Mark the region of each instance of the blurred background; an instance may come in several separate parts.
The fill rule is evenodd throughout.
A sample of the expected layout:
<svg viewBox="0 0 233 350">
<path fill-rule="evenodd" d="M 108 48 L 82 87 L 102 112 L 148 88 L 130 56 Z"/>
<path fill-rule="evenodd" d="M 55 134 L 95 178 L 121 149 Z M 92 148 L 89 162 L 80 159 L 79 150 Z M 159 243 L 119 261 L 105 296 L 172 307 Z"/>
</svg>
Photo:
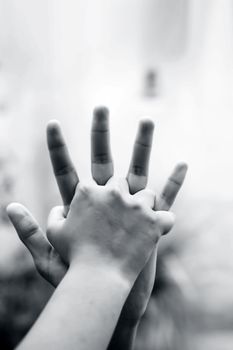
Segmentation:
<svg viewBox="0 0 233 350">
<path fill-rule="evenodd" d="M 55 118 L 60 120 L 71 154 L 81 178 L 90 177 L 90 127 L 93 108 L 97 105 L 107 105 L 111 113 L 111 140 L 116 172 L 124 176 L 127 171 L 138 122 L 142 116 L 149 116 L 155 121 L 155 137 L 150 169 L 150 186 L 158 193 L 177 161 L 186 161 L 189 165 L 189 172 L 183 188 L 173 208 L 177 218 L 177 224 L 172 234 L 161 241 L 158 263 L 158 274 L 154 292 L 138 334 L 136 349 L 153 350 L 188 350 L 201 349 L 224 350 L 233 349 L 233 195 L 232 191 L 233 161 L 231 154 L 233 143 L 233 3 L 229 0 L 58 0 L 0 0 L 0 233 L 0 349 L 11 350 L 27 331 L 52 293 L 52 288 L 36 273 L 31 258 L 6 218 L 5 207 L 10 201 L 19 201 L 28 206 L 44 228 L 49 209 L 60 200 L 49 162 L 46 146 L 45 130 L 47 121 Z"/>
</svg>

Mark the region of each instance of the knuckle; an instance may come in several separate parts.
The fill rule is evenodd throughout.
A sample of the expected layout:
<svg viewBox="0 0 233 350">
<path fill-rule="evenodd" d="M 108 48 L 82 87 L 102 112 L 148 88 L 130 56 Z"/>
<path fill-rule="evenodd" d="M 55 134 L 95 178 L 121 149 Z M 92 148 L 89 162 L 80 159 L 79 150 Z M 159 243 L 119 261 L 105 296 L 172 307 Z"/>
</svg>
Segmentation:
<svg viewBox="0 0 233 350">
<path fill-rule="evenodd" d="M 54 172 L 55 176 L 59 177 L 60 176 L 64 176 L 70 173 L 75 172 L 75 168 L 74 170 L 73 166 L 69 165 L 63 165 L 56 169 L 54 169 Z"/>
<path fill-rule="evenodd" d="M 152 209 L 146 208 L 143 206 L 142 210 L 143 212 L 143 216 L 146 224 L 150 230 L 155 231 L 153 230 L 158 230 L 159 224 L 157 217 L 154 214 Z"/>
<path fill-rule="evenodd" d="M 142 165 L 133 164 L 131 167 L 131 172 L 136 175 L 141 176 L 145 175 L 145 171 L 144 167 L 140 166 Z"/>
<path fill-rule="evenodd" d="M 153 199 L 155 196 L 155 191 L 151 190 L 153 189 L 148 188 L 146 189 L 145 190 L 149 197 L 150 195 Z"/>
<path fill-rule="evenodd" d="M 85 196 L 88 196 L 90 193 L 90 186 L 86 183 L 79 183 L 78 186 L 79 193 L 80 193 Z"/>
<path fill-rule="evenodd" d="M 155 234 L 154 232 L 152 233 L 151 234 L 152 239 L 155 245 L 156 244 L 159 242 L 161 235 L 160 233 Z"/>
<path fill-rule="evenodd" d="M 169 206 L 172 202 L 172 197 L 171 193 L 162 192 L 160 196 L 161 199 Z"/>
<path fill-rule="evenodd" d="M 149 218 L 152 225 L 154 225 L 155 228 L 159 226 L 159 220 L 157 216 L 155 214 L 152 218 L 151 215 Z"/>
<path fill-rule="evenodd" d="M 139 202 L 134 202 L 131 206 L 131 207 L 134 211 L 141 212 L 143 209 L 142 204 L 138 201 Z"/>
<path fill-rule="evenodd" d="M 147 217 L 147 221 L 150 228 L 154 231 L 155 226 L 157 226 L 157 224 L 155 220 L 152 216 L 148 214 Z"/>
<path fill-rule="evenodd" d="M 109 194 L 110 200 L 116 201 L 117 200 L 121 200 L 122 196 L 120 190 L 117 188 L 112 188 L 109 190 Z"/>
<path fill-rule="evenodd" d="M 37 270 L 40 275 L 44 278 L 50 283 L 52 283 L 52 279 L 53 277 L 51 274 L 50 267 L 49 269 L 51 256 L 54 250 L 53 249 L 50 245 L 49 245 L 47 249 L 44 252 L 44 254 L 34 256 L 34 263 Z"/>
<path fill-rule="evenodd" d="M 36 234 L 39 228 L 39 226 L 34 223 L 30 221 L 28 217 L 24 217 L 21 222 L 22 226 L 20 230 L 19 231 L 19 235 L 21 239 L 27 239 Z"/>
<path fill-rule="evenodd" d="M 94 155 L 94 162 L 100 164 L 105 164 L 109 162 L 110 161 L 110 157 L 108 153 L 107 152 L 103 153 L 105 152 L 101 153 L 99 153 Z"/>
<path fill-rule="evenodd" d="M 149 219 L 148 226 L 148 235 L 156 245 L 157 241 L 158 242 L 162 234 L 161 233 L 160 227 L 157 226 L 159 225 L 156 225 L 154 220 L 153 219 Z"/>
</svg>

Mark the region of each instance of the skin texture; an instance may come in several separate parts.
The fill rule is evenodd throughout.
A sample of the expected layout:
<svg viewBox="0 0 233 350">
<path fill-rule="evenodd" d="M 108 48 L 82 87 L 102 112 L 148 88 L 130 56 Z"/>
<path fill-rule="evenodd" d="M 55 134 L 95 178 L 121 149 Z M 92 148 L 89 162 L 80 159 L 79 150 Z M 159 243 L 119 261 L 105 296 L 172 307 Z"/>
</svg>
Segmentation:
<svg viewBox="0 0 233 350">
<path fill-rule="evenodd" d="M 66 273 L 67 265 L 45 237 L 42 231 L 37 223 L 30 213 L 23 207 L 19 205 L 11 212 L 11 219 L 21 240 L 31 252 L 36 267 L 40 274 L 56 287 Z M 146 308 L 154 284 L 156 261 L 156 252 L 153 252 L 152 256 L 138 277 L 127 299 L 122 311 L 116 328 L 110 344 L 109 349 L 121 348 L 128 349 L 132 348 L 133 340 L 137 326 Z M 79 180 L 77 173 L 71 160 L 58 122 L 52 121 L 48 124 L 47 135 L 49 152 L 55 175 L 61 195 L 67 214 Z M 104 106 L 95 110 L 93 119 L 91 135 L 91 153 L 92 175 L 94 180 L 101 185 L 105 184 L 113 174 L 113 163 L 111 155 L 109 129 L 109 122 L 108 111 Z M 139 125 L 127 178 L 131 195 L 146 187 L 148 175 L 149 159 L 151 150 L 154 126 L 152 122 L 148 120 L 144 120 Z M 181 187 L 185 177 L 187 169 L 186 164 L 180 163 L 176 167 L 167 181 L 162 192 L 155 205 L 154 209 L 169 210 L 175 199 L 178 192 Z"/>
<path fill-rule="evenodd" d="M 50 242 L 63 259 L 69 265 L 76 259 L 87 262 L 92 261 L 103 266 L 111 266 L 120 268 L 121 275 L 126 275 L 126 280 L 133 284 L 136 278 L 146 263 L 150 256 L 161 235 L 170 230 L 173 225 L 173 217 L 171 213 L 160 211 L 153 211 L 153 194 L 145 190 L 141 191 L 133 196 L 129 194 L 128 184 L 125 179 L 121 179 L 111 178 L 105 186 L 100 186 L 93 182 L 86 184 L 80 183 L 77 185 L 76 192 L 71 204 L 67 217 L 64 216 L 63 207 L 56 207 L 51 211 L 48 222 L 47 235 Z"/>
<path fill-rule="evenodd" d="M 88 261 L 80 259 L 78 264 L 72 263 L 63 279 L 57 288 L 39 317 L 29 332 L 17 348 L 17 350 L 29 350 L 33 349 L 38 350 L 42 349 L 49 350 L 52 348 L 59 350 L 90 350 L 94 349 L 99 350 L 106 349 L 111 337 L 123 304 L 129 292 L 129 284 L 125 282 L 125 276 L 121 276 L 118 269 L 115 270 L 104 265 L 94 264 L 94 257 L 91 265 Z"/>
<path fill-rule="evenodd" d="M 46 236 L 69 267 L 68 272 L 36 322 L 32 329 L 17 349 L 50 349 L 53 345 L 57 349 L 71 349 L 90 350 L 94 348 L 98 350 L 106 349 L 110 341 L 122 308 L 127 297 L 138 275 L 148 260 L 160 237 L 172 228 L 174 219 L 172 214 L 164 211 L 153 211 L 154 197 L 150 191 L 142 190 L 134 195 L 130 195 L 127 180 L 112 177 L 105 186 L 97 185 L 94 181 L 88 184 L 78 183 L 67 217 L 65 216 L 64 207 L 54 207 L 49 216 Z M 8 208 L 10 218 L 19 204 L 11 204 Z M 78 325 L 77 329 L 74 325 Z"/>
</svg>

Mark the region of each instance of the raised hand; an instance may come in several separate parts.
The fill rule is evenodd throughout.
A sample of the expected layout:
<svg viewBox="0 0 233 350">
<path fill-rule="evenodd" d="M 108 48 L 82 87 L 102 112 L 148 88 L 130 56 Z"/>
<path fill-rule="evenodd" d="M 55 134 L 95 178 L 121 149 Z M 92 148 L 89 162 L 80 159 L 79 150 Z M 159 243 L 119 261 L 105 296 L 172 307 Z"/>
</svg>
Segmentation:
<svg viewBox="0 0 233 350">
<path fill-rule="evenodd" d="M 47 240 L 32 215 L 22 206 L 15 204 L 10 207 L 9 212 L 10 217 L 17 231 L 20 238 L 32 254 L 36 267 L 40 274 L 56 287 L 66 272 L 67 266 L 56 251 Z M 68 212 L 70 204 L 74 195 L 79 179 L 71 160 L 59 125 L 57 122 L 50 122 L 47 129 L 47 134 L 48 146 L 54 171 L 63 202 L 66 207 L 66 213 Z M 91 155 L 92 161 L 92 176 L 98 184 L 104 185 L 113 174 L 113 164 L 111 156 L 109 137 L 109 127 L 108 112 L 106 108 L 100 108 L 95 110 L 93 119 L 92 130 L 92 151 Z M 154 283 L 156 260 L 156 253 L 154 252 L 147 264 L 139 276 L 126 302 L 121 314 L 113 340 L 112 347 L 113 347 L 118 334 L 121 330 L 121 325 L 128 321 L 133 324 L 137 324 L 144 312 Z M 133 194 L 145 187 L 147 183 L 149 162 L 154 127 L 151 121 L 145 120 L 140 123 L 135 143 L 131 162 L 127 177 L 130 191 Z M 155 204 L 155 209 L 168 210 L 175 199 L 178 192 L 182 185 L 187 169 L 186 164 L 178 164 L 169 178 L 159 199 Z"/>
<path fill-rule="evenodd" d="M 172 228 L 174 220 L 173 215 L 165 211 L 154 211 L 154 194 L 150 191 L 145 189 L 133 195 L 130 194 L 127 180 L 112 177 L 105 186 L 97 185 L 95 181 L 85 184 L 79 181 L 68 213 L 65 217 L 64 206 L 53 208 L 50 214 L 47 229 L 47 237 L 53 246 L 69 267 L 63 279 L 31 330 L 20 345 L 18 349 L 50 349 L 52 344 L 57 349 L 81 349 L 85 350 L 96 349 L 106 349 L 110 341 L 126 299 L 138 275 L 150 257 L 157 244 L 160 237 Z M 12 206 L 8 206 L 8 211 L 12 212 Z M 67 327 L 62 326 L 64 321 Z"/>
<path fill-rule="evenodd" d="M 143 190 L 132 196 L 129 192 L 128 185 L 126 179 L 117 179 L 112 177 L 105 186 L 97 185 L 94 181 L 89 184 L 79 183 L 76 188 L 76 193 L 72 201 L 68 215 L 65 217 L 63 207 L 55 207 L 51 212 L 48 222 L 47 236 L 52 245 L 68 265 L 75 262 L 90 265 L 92 261 L 94 265 L 107 266 L 111 266 L 113 270 L 120 270 L 120 274 L 126 276 L 126 281 L 130 283 L 134 282 L 137 276 L 142 269 L 149 258 L 161 235 L 169 231 L 173 225 L 173 215 L 163 211 L 153 211 L 154 201 L 153 193 L 147 190 Z"/>
</svg>

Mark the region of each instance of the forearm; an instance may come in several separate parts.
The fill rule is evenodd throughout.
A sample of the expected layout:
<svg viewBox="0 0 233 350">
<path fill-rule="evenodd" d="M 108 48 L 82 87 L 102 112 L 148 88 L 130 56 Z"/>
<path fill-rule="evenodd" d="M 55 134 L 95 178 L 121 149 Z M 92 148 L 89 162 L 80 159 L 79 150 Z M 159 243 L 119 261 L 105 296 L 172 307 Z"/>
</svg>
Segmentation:
<svg viewBox="0 0 233 350">
<path fill-rule="evenodd" d="M 120 349 L 129 350 L 133 350 L 137 333 L 139 322 L 137 323 L 132 323 L 128 321 L 119 320 L 107 350 L 116 350 Z"/>
<path fill-rule="evenodd" d="M 110 343 L 108 349 L 109 350 L 125 349 L 126 350 L 133 350 L 139 324 L 144 314 L 149 300 L 151 295 L 152 289 L 154 285 L 154 279 L 156 271 L 157 247 L 153 252 L 150 258 L 145 267 L 141 272 L 138 277 L 127 299 L 118 322 Z"/>
<path fill-rule="evenodd" d="M 39 318 L 27 336 L 19 346 L 17 350 L 38 349 L 42 349 L 46 350 L 52 347 L 58 350 L 68 349 L 91 350 L 102 350 L 107 348 L 121 311 L 123 305 L 129 292 L 129 285 L 118 272 L 111 270 L 107 267 L 101 268 L 93 266 L 80 265 L 71 266 L 61 283 L 56 290 Z"/>
</svg>

